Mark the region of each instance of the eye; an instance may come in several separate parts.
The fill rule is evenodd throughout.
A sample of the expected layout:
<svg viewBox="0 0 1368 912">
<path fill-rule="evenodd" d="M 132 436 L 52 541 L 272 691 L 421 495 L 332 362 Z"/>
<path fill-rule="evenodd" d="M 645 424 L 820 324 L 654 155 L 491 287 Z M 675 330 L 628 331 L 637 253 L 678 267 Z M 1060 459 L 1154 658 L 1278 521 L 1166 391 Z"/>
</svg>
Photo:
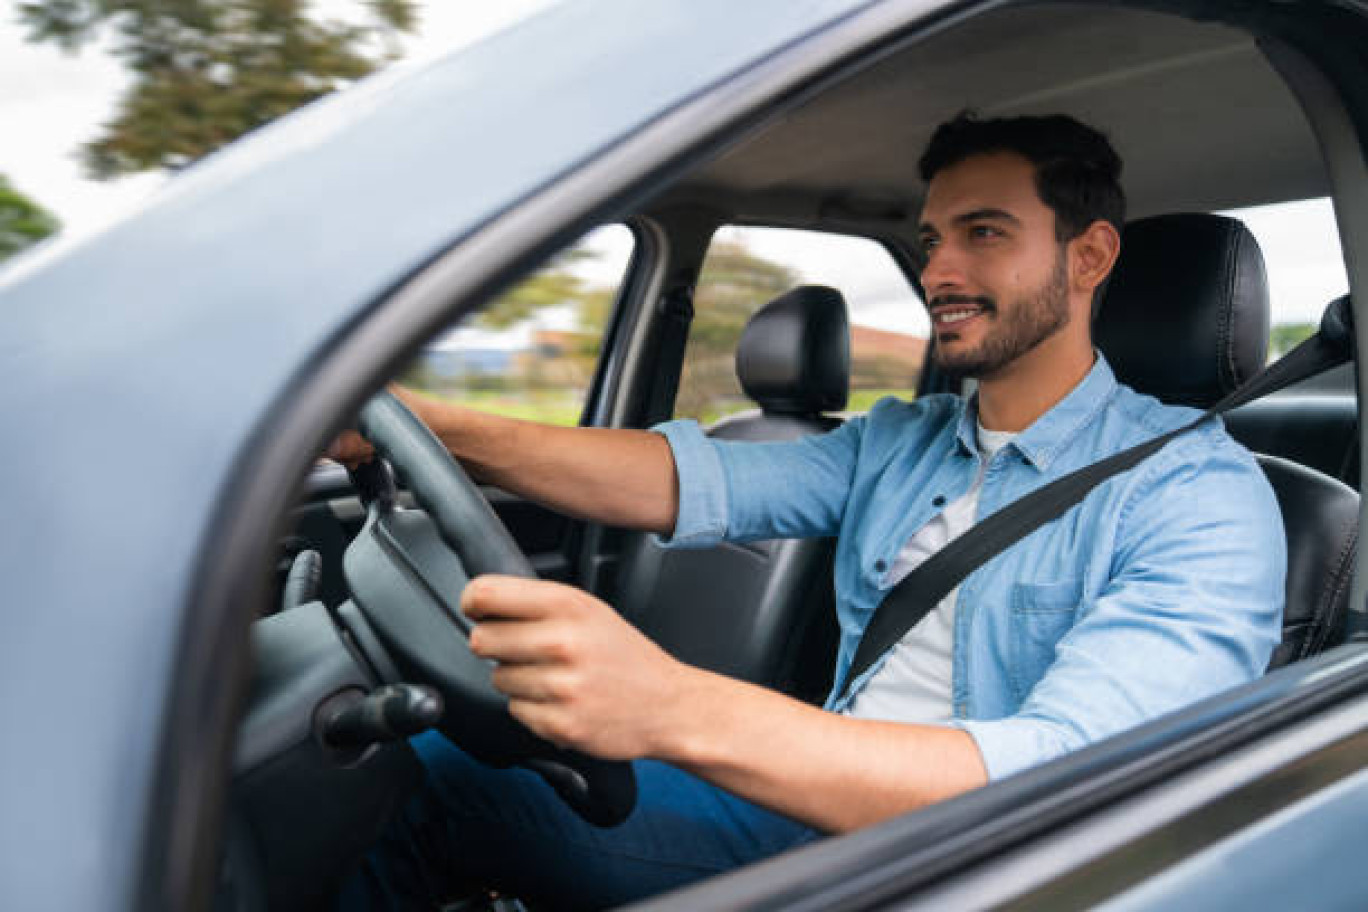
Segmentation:
<svg viewBox="0 0 1368 912">
<path fill-rule="evenodd" d="M 969 226 L 968 233 L 970 238 L 976 240 L 985 240 L 998 238 L 1003 236 L 1004 232 L 996 226 L 987 224 L 978 224 Z"/>
<path fill-rule="evenodd" d="M 940 238 L 933 236 L 922 236 L 919 240 L 920 247 L 923 254 L 928 256 L 940 244 Z"/>
</svg>

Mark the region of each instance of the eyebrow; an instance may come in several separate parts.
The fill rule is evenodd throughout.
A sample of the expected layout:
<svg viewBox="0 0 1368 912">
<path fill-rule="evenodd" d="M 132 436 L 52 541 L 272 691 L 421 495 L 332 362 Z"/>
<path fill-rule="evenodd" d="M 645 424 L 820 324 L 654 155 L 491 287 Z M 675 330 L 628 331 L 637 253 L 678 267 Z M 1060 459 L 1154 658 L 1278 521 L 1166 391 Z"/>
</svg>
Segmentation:
<svg viewBox="0 0 1368 912">
<path fill-rule="evenodd" d="M 1004 221 L 1019 225 L 1021 220 L 1008 211 L 995 208 L 980 208 L 955 216 L 952 220 L 952 224 L 963 224 L 976 221 L 987 220 L 993 220 Z M 919 225 L 918 235 L 934 234 L 938 233 L 936 228 L 929 223 L 924 222 Z"/>
</svg>

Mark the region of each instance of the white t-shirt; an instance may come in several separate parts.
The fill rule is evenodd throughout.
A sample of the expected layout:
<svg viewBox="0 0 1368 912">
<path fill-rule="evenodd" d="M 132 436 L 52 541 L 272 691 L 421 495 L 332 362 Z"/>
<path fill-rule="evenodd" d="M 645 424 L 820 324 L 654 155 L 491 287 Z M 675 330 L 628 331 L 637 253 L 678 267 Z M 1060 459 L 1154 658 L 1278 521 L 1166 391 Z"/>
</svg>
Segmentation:
<svg viewBox="0 0 1368 912">
<path fill-rule="evenodd" d="M 901 639 L 878 672 L 870 679 L 844 712 L 851 717 L 921 723 L 935 723 L 949 721 L 953 713 L 951 696 L 953 639 L 958 586 Z M 979 472 L 966 494 L 915 532 L 896 558 L 890 577 L 895 584 L 975 523 L 979 496 L 986 471 L 996 453 L 1016 436 L 1015 432 L 989 431 L 978 425 L 977 437 L 982 456 Z"/>
</svg>

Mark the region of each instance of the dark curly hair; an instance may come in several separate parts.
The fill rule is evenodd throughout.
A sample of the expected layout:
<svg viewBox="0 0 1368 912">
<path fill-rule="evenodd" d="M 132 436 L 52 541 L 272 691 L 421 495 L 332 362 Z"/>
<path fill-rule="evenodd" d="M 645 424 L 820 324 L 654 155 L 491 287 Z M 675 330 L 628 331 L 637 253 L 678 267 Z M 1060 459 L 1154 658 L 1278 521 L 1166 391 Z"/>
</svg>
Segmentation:
<svg viewBox="0 0 1368 912">
<path fill-rule="evenodd" d="M 928 183 L 938 172 L 974 156 L 1004 151 L 1018 154 L 1034 164 L 1038 196 L 1055 214 L 1056 236 L 1060 243 L 1072 241 L 1097 219 L 1106 220 L 1120 233 L 1125 219 L 1125 198 L 1119 182 L 1122 169 L 1121 160 L 1104 134 L 1066 115 L 1025 116 L 979 120 L 973 112 L 965 111 L 938 127 L 919 163 L 921 178 Z"/>
</svg>

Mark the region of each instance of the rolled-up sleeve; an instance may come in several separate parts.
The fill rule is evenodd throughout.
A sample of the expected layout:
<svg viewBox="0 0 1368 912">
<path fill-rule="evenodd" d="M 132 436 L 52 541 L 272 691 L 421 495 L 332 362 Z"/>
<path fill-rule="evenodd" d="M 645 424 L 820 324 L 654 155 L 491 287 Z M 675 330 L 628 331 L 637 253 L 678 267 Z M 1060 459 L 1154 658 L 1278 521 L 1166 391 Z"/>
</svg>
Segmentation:
<svg viewBox="0 0 1368 912">
<path fill-rule="evenodd" d="M 1286 542 L 1275 494 L 1252 458 L 1227 438 L 1204 458 L 1193 458 L 1195 442 L 1153 456 L 1126 500 L 1112 553 L 1112 575 L 1096 599 L 1081 607 L 1078 621 L 1057 643 L 1054 662 L 1027 696 L 1016 714 L 1004 719 L 955 721 L 975 739 L 991 780 L 1015 773 L 1262 675 L 1280 637 L 1286 570 Z"/>
<path fill-rule="evenodd" d="M 673 534 L 661 543 L 683 547 L 708 547 L 722 540 L 739 541 L 787 537 L 796 538 L 835 535 L 839 530 L 857 460 L 863 418 L 856 418 L 832 431 L 785 442 L 751 442 L 718 440 L 705 436 L 694 421 L 682 420 L 655 425 L 652 430 L 663 435 L 672 449 L 678 482 L 678 513 Z"/>
<path fill-rule="evenodd" d="M 723 467 L 717 452 L 695 421 L 677 420 L 654 426 L 651 430 L 663 435 L 671 447 L 676 470 L 678 489 L 678 512 L 673 533 L 669 538 L 659 537 L 664 544 L 682 547 L 707 547 L 719 543 L 725 535 L 728 510 L 728 494 Z"/>
</svg>

